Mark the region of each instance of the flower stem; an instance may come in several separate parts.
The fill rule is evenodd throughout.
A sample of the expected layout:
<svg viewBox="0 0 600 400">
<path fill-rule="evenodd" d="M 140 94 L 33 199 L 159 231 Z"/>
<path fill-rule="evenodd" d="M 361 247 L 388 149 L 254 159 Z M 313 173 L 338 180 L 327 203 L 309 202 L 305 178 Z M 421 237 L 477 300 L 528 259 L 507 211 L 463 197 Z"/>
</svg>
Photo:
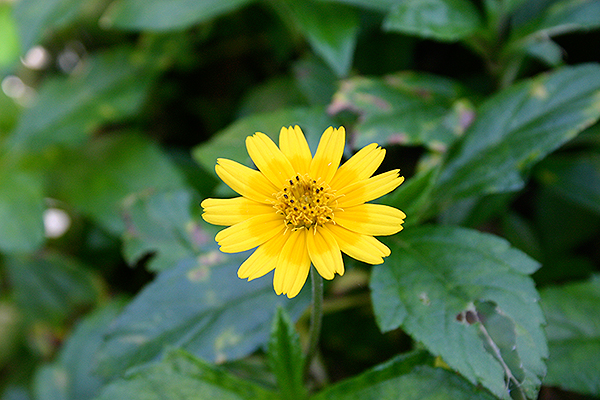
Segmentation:
<svg viewBox="0 0 600 400">
<path fill-rule="evenodd" d="M 323 279 L 312 265 L 310 273 L 312 288 L 312 306 L 310 318 L 309 339 L 305 363 L 305 373 L 307 373 L 310 367 L 313 357 L 315 356 L 319 339 L 321 330 L 323 311 Z"/>
</svg>

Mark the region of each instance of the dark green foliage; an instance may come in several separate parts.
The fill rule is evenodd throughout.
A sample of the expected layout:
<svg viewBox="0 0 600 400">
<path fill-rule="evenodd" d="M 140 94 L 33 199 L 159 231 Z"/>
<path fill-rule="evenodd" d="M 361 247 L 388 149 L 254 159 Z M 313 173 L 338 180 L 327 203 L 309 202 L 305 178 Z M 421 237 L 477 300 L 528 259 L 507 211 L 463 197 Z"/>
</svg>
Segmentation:
<svg viewBox="0 0 600 400">
<path fill-rule="evenodd" d="M 217 399 L 471 399 L 571 399 L 600 395 L 600 269 L 600 0 L 43 0 L 0 1 L 0 400 Z M 253 167 L 244 145 L 245 138 L 258 130 L 276 140 L 282 125 L 302 127 L 313 153 L 325 128 L 344 125 L 348 134 L 345 159 L 372 141 L 386 148 L 387 156 L 379 172 L 400 168 L 407 181 L 379 202 L 402 209 L 407 215 L 404 231 L 383 240 L 393 251 L 382 265 L 370 266 L 345 257 L 346 274 L 325 284 L 324 331 L 310 370 L 305 364 L 310 284 L 292 301 L 273 292 L 273 273 L 251 282 L 238 279 L 235 272 L 250 253 L 222 254 L 213 240 L 218 229 L 202 221 L 200 202 L 208 196 L 227 197 L 235 194 L 218 180 L 214 169 L 217 158 L 228 158 Z"/>
</svg>

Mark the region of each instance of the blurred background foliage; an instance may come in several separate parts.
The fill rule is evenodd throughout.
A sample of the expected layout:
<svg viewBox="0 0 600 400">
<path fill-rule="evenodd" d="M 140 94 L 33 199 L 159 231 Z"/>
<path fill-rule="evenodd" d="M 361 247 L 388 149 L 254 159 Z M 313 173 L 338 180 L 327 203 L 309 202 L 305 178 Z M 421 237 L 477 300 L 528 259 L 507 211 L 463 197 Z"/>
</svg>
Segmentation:
<svg viewBox="0 0 600 400">
<path fill-rule="evenodd" d="M 0 0 L 0 391 L 2 400 L 176 399 L 388 399 L 583 399 L 600 397 L 600 124 L 600 0 Z M 199 202 L 204 197 L 233 195 L 213 173 L 217 156 L 251 164 L 242 140 L 258 130 L 275 138 L 282 126 L 301 125 L 313 149 L 327 126 L 347 126 L 347 155 L 374 141 L 388 149 L 382 170 L 401 168 L 407 182 L 382 200 L 407 212 L 406 230 L 386 241 L 393 253 L 384 265 L 371 267 L 346 258 L 347 273 L 326 284 L 325 317 L 319 355 L 304 380 L 302 348 L 308 328 L 309 287 L 292 301 L 274 294 L 269 276 L 249 283 L 238 279 L 235 271 L 248 254 L 228 255 L 217 252 L 213 229 L 201 220 Z"/>
</svg>

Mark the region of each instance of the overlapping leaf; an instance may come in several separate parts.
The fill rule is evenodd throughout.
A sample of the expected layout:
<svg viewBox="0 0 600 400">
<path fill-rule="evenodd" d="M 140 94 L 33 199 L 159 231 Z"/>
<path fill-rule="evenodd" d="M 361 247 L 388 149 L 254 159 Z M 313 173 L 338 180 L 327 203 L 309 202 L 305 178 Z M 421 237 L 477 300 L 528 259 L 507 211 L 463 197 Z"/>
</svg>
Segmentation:
<svg viewBox="0 0 600 400">
<path fill-rule="evenodd" d="M 524 177 L 533 164 L 595 122 L 600 116 L 600 66 L 590 64 L 573 67 L 568 67 L 522 82 L 502 91 L 485 101 L 477 112 L 477 118 L 465 135 L 464 139 L 449 157 L 440 176 L 436 193 L 441 199 L 452 200 L 473 196 L 519 190 L 524 184 Z"/>
<path fill-rule="evenodd" d="M 211 400 L 215 399 L 232 400 L 244 400 L 260 399 L 271 400 L 277 398 L 274 393 L 250 382 L 239 379 L 213 366 L 182 351 L 171 351 L 163 361 L 136 370 L 125 377 L 117 380 L 108 385 L 96 399 L 101 400 L 111 400 L 117 398 L 125 398 L 131 400 L 153 400 L 168 399 L 191 400 Z"/>
<path fill-rule="evenodd" d="M 473 400 L 490 400 L 495 398 L 488 393 L 475 387 L 460 377 L 444 369 L 430 367 L 427 354 L 423 352 L 415 352 L 399 356 L 360 375 L 341 382 L 315 395 L 312 399 L 317 400 L 378 400 L 382 399 L 425 400 L 431 399 L 448 400 L 468 399 Z"/>
<path fill-rule="evenodd" d="M 448 79 L 431 75 L 410 72 L 391 75 L 383 79 L 359 77 L 344 81 L 340 89 L 336 94 L 329 108 L 330 112 L 336 113 L 342 110 L 349 110 L 359 114 L 359 121 L 355 128 L 357 132 L 353 142 L 357 148 L 373 142 L 383 145 L 390 144 L 424 145 L 434 150 L 443 151 L 462 134 L 473 118 L 473 112 L 468 102 L 456 101 L 467 93 L 458 84 Z"/>
<path fill-rule="evenodd" d="M 155 143 L 139 134 L 123 133 L 103 137 L 93 141 L 80 151 L 66 153 L 62 158 L 56 172 L 58 178 L 53 186 L 54 196 L 67 202 L 89 216 L 112 233 L 119 234 L 124 230 L 125 226 L 121 215 L 123 202 L 128 195 L 143 191 L 158 191 L 182 188 L 184 184 L 179 172 Z"/>
<path fill-rule="evenodd" d="M 213 362 L 222 362 L 243 357 L 267 342 L 273 317 L 278 306 L 284 306 L 295 320 L 307 305 L 306 297 L 301 295 L 291 301 L 286 298 L 276 296 L 273 290 L 271 275 L 249 282 L 237 278 L 236 270 L 248 254 L 226 255 L 217 250 L 215 245 L 215 249 L 196 258 L 183 260 L 176 266 L 163 272 L 135 298 L 113 324 L 108 332 L 100 353 L 100 372 L 107 377 L 120 374 L 130 367 L 153 360 L 158 357 L 166 346 L 181 347 L 195 355 Z"/>
<path fill-rule="evenodd" d="M 120 47 L 90 56 L 79 71 L 67 77 L 59 77 L 46 80 L 40 89 L 34 106 L 24 112 L 7 145 L 13 151 L 35 152 L 56 144 L 71 146 L 80 145 L 104 123 L 121 120 L 134 114 L 142 104 L 155 75 L 154 67 L 145 56 L 134 57 L 133 49 L 126 47 Z"/>
<path fill-rule="evenodd" d="M 383 332 L 400 327 L 421 343 L 435 355 L 441 356 L 446 363 L 473 383 L 480 383 L 498 397 L 508 398 L 507 388 L 523 393 L 529 398 L 535 398 L 545 372 L 544 359 L 547 355 L 547 348 L 542 326 L 544 322 L 533 281 L 527 276 L 539 268 L 538 264 L 500 238 L 466 229 L 453 227 L 425 227 L 405 231 L 389 244 L 393 255 L 382 265 L 374 268 L 371 280 L 372 298 L 378 323 Z"/>
</svg>

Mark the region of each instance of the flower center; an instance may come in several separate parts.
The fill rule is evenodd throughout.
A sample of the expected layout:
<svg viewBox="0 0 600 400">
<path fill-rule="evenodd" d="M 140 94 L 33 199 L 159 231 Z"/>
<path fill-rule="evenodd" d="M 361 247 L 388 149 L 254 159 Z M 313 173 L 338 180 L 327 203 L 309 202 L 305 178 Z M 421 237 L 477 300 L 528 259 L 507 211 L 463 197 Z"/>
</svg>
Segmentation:
<svg viewBox="0 0 600 400">
<path fill-rule="evenodd" d="M 274 206 L 278 213 L 282 214 L 285 219 L 285 224 L 292 229 L 309 228 L 313 226 L 320 225 L 333 221 L 333 215 L 332 200 L 335 198 L 333 190 L 325 183 L 320 178 L 316 180 L 306 174 L 304 175 L 298 175 L 287 181 L 282 190 L 275 195 L 277 202 Z"/>
</svg>

